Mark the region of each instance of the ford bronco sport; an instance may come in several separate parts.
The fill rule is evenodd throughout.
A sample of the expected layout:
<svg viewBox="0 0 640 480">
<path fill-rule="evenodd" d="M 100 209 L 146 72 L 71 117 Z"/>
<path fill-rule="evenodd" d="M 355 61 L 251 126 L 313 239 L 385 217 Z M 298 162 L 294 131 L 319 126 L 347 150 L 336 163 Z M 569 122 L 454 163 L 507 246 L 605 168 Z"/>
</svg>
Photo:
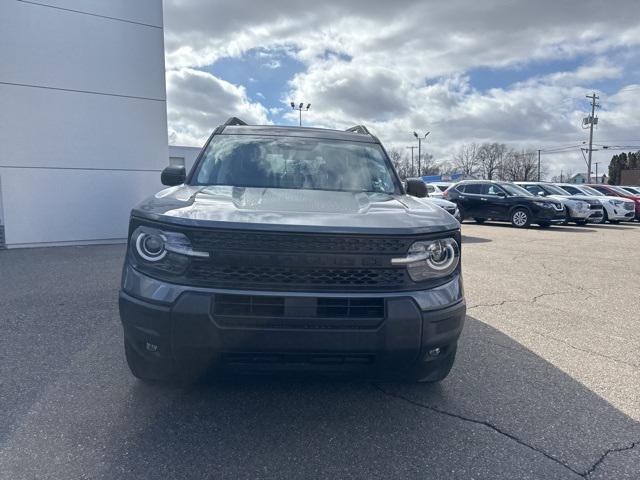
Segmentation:
<svg viewBox="0 0 640 480">
<path fill-rule="evenodd" d="M 251 126 L 234 117 L 213 131 L 188 175 L 183 167 L 169 166 L 162 172 L 162 182 L 169 187 L 138 205 L 131 213 L 128 244 L 119 299 L 126 358 L 133 375 L 144 380 L 171 380 L 188 377 L 212 366 L 241 371 L 315 371 L 359 374 L 428 382 L 442 381 L 451 369 L 466 315 L 460 264 L 460 224 L 440 207 L 411 198 L 426 196 L 426 185 L 420 180 L 400 181 L 380 141 L 361 125 L 344 131 L 313 128 Z"/>
</svg>

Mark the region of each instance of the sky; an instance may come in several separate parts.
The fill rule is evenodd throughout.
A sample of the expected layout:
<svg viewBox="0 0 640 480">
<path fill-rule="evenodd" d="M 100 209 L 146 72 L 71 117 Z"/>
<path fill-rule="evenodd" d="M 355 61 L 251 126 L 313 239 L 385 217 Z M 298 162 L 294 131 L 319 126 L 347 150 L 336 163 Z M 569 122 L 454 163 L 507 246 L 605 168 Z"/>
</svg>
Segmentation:
<svg viewBox="0 0 640 480">
<path fill-rule="evenodd" d="M 450 0 L 439 2 L 424 0 L 325 0 L 321 1 L 289 0 L 250 1 L 164 0 L 165 50 L 169 144 L 201 146 L 214 128 L 232 115 L 252 124 L 297 125 L 298 113 L 291 110 L 290 101 L 311 103 L 311 110 L 303 112 L 303 125 L 342 129 L 364 123 L 387 147 L 402 148 L 416 144 L 412 132 L 431 133 L 422 147 L 438 161 L 447 162 L 464 143 L 500 142 L 517 149 L 542 149 L 542 160 L 549 174 L 587 171 L 579 146 L 588 140 L 588 131 L 580 126 L 590 107 L 586 95 L 595 92 L 599 95 L 598 124 L 594 134 L 594 159 L 602 173 L 615 151 L 600 146 L 640 146 L 640 4 L 639 0 L 577 1 Z"/>
</svg>

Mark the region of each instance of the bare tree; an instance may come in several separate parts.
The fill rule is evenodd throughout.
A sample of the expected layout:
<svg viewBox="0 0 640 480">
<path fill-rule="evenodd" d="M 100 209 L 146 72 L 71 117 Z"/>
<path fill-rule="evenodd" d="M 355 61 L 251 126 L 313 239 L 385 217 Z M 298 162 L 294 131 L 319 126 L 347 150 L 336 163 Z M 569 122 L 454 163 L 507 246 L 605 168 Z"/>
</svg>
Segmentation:
<svg viewBox="0 0 640 480">
<path fill-rule="evenodd" d="M 506 145 L 493 142 L 495 143 L 483 143 L 478 149 L 478 156 L 482 169 L 482 173 L 483 177 L 489 180 L 496 179 L 499 175 L 504 158 L 508 151 Z"/>
<path fill-rule="evenodd" d="M 514 150 L 508 150 L 504 156 L 502 163 L 502 175 L 504 180 L 513 181 L 528 181 L 537 180 L 537 157 L 535 153 L 530 151 L 524 151 L 518 152 Z"/>
<path fill-rule="evenodd" d="M 480 167 L 480 160 L 478 154 L 478 146 L 474 143 L 461 146 L 459 150 L 453 155 L 452 162 L 457 171 L 465 176 L 475 176 L 479 173 Z"/>
<path fill-rule="evenodd" d="M 406 155 L 400 149 L 396 148 L 388 148 L 387 152 L 392 163 L 396 171 L 401 179 L 404 179 L 411 175 L 411 168 L 410 163 Z"/>
</svg>

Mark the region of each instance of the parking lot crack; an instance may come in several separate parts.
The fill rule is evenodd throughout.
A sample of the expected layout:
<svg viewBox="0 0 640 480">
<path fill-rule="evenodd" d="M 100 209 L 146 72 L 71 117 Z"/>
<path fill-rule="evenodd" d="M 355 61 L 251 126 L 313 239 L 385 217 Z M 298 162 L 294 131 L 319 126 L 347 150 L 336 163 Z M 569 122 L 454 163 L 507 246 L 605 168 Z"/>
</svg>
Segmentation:
<svg viewBox="0 0 640 480">
<path fill-rule="evenodd" d="M 640 440 L 631 443 L 631 444 L 622 447 L 610 449 L 606 450 L 598 459 L 582 476 L 585 478 L 589 478 L 608 456 L 613 453 L 617 453 L 629 451 L 633 449 L 640 444 Z"/>
<path fill-rule="evenodd" d="M 450 412 L 439 407 L 417 401 L 398 393 L 389 391 L 385 389 L 377 383 L 373 383 L 372 386 L 381 393 L 385 395 L 404 402 L 419 408 L 424 409 L 446 416 L 485 427 L 541 455 L 566 469 L 576 475 L 585 478 L 588 473 L 582 473 L 578 471 L 559 459 L 539 448 L 504 430 L 490 422 L 485 420 L 480 420 L 456 413 Z M 603 458 L 591 467 L 588 471 L 597 468 L 597 464 L 601 463 Z"/>
</svg>

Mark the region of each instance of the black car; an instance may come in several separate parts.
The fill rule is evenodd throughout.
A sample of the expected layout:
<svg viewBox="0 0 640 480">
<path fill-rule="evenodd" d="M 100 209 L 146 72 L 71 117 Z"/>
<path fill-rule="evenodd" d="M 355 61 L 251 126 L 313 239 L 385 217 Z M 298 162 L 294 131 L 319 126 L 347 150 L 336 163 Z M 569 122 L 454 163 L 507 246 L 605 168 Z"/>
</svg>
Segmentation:
<svg viewBox="0 0 640 480">
<path fill-rule="evenodd" d="M 472 218 L 481 223 L 486 220 L 507 221 L 517 228 L 524 228 L 532 224 L 537 224 L 542 227 L 547 227 L 554 223 L 563 223 L 566 219 L 566 212 L 561 202 L 552 199 L 536 197 L 521 187 L 509 182 L 479 181 L 468 180 L 457 183 L 446 191 L 446 199 L 456 203 L 463 219 Z"/>
<path fill-rule="evenodd" d="M 127 362 L 134 375 L 145 380 L 170 380 L 189 376 L 211 366 L 237 370 L 316 370 L 407 379 L 432 383 L 444 379 L 452 367 L 465 317 L 465 306 L 460 263 L 460 224 L 440 207 L 414 198 L 426 196 L 426 185 L 420 180 L 401 183 L 380 141 L 361 125 L 345 131 L 297 127 L 249 126 L 235 118 L 214 130 L 188 176 L 181 167 L 166 167 L 161 181 L 170 187 L 139 204 L 132 212 L 119 303 Z"/>
</svg>

